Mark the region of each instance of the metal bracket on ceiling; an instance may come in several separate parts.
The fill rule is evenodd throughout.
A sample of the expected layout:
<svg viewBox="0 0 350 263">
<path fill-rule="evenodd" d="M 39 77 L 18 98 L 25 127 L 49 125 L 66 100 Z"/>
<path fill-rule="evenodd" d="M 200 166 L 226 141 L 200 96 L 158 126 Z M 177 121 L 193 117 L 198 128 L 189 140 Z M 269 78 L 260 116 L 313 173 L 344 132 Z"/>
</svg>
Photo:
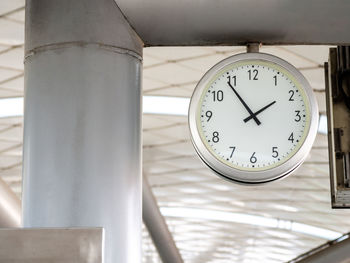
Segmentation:
<svg viewBox="0 0 350 263">
<path fill-rule="evenodd" d="M 261 43 L 247 43 L 247 53 L 258 53 L 259 51 L 260 46 L 261 48 Z"/>
</svg>

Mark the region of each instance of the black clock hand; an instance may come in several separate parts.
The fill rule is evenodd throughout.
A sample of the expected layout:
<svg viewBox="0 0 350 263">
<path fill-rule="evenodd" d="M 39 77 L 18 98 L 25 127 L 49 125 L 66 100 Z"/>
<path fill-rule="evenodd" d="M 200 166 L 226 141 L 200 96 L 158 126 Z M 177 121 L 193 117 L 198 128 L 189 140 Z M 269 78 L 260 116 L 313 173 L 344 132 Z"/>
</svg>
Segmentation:
<svg viewBox="0 0 350 263">
<path fill-rule="evenodd" d="M 240 101 L 246 109 L 250 115 L 251 118 L 253 118 L 257 125 L 260 125 L 261 123 L 245 102 L 238 93 L 233 87 L 229 81 L 228 84 L 234 92 Z"/>
<path fill-rule="evenodd" d="M 244 122 L 248 122 L 250 119 L 255 118 L 253 117 L 259 114 L 271 106 L 275 103 L 277 102 L 275 101 L 274 101 L 269 104 L 265 106 L 256 112 L 252 114 L 248 117 L 244 119 Z"/>
</svg>

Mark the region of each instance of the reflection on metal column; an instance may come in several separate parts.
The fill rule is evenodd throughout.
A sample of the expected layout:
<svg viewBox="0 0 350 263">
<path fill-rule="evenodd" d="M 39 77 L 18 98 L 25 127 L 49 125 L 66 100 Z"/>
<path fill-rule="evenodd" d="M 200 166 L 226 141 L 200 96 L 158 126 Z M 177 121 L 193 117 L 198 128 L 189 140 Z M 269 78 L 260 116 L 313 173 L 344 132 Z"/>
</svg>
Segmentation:
<svg viewBox="0 0 350 263">
<path fill-rule="evenodd" d="M 21 226 L 21 203 L 19 199 L 6 183 L 0 178 L 0 228 L 16 228 Z"/>
<path fill-rule="evenodd" d="M 103 227 L 105 231 L 105 263 L 135 263 L 141 261 L 141 143 L 140 139 L 141 125 L 141 91 L 140 87 L 142 43 L 122 15 L 113 0 L 28 0 L 26 4 L 25 91 L 23 190 L 23 227 Z"/>
<path fill-rule="evenodd" d="M 104 263 L 102 254 L 103 250 L 103 242 L 104 232 L 102 228 L 86 228 L 68 229 L 46 228 L 44 229 L 0 229 L 0 259 L 1 263 L 75 263 Z"/>
</svg>

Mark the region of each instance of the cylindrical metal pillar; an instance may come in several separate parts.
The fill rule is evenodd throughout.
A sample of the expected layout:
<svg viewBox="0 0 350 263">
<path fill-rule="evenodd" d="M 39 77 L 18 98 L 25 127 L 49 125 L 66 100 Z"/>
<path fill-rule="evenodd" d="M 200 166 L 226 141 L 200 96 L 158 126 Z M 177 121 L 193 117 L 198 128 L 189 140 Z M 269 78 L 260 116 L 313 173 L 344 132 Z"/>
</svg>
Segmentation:
<svg viewBox="0 0 350 263">
<path fill-rule="evenodd" d="M 23 183 L 23 222 L 25 227 L 105 227 L 105 263 L 135 263 L 141 261 L 141 143 L 140 139 L 141 127 L 141 91 L 140 87 L 142 43 L 127 22 L 113 0 L 27 0 L 26 7 L 25 106 L 24 124 Z"/>
</svg>

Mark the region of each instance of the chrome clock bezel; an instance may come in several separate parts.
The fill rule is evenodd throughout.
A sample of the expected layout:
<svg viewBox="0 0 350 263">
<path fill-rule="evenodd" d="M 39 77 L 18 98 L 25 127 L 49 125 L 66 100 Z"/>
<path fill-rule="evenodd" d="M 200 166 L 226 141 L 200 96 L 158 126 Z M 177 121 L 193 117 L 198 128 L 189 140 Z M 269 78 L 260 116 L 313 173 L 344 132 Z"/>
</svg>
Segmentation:
<svg viewBox="0 0 350 263">
<path fill-rule="evenodd" d="M 311 149 L 317 133 L 318 125 L 318 107 L 317 102 L 310 85 L 304 76 L 292 65 L 284 60 L 272 55 L 263 53 L 242 53 L 225 59 L 215 65 L 208 71 L 205 74 L 198 83 L 191 98 L 188 117 L 191 139 L 193 145 L 198 155 L 206 165 L 220 176 L 228 180 L 243 184 L 260 184 L 280 179 L 288 175 L 298 167 L 305 159 Z M 283 68 L 287 71 L 298 81 L 306 96 L 310 109 L 310 126 L 303 143 L 296 153 L 286 161 L 272 168 L 261 171 L 252 171 L 242 170 L 229 166 L 218 159 L 210 152 L 202 141 L 197 125 L 196 116 L 202 94 L 208 84 L 216 74 L 225 68 L 233 64 L 252 60 L 256 60 L 275 64 Z"/>
</svg>

